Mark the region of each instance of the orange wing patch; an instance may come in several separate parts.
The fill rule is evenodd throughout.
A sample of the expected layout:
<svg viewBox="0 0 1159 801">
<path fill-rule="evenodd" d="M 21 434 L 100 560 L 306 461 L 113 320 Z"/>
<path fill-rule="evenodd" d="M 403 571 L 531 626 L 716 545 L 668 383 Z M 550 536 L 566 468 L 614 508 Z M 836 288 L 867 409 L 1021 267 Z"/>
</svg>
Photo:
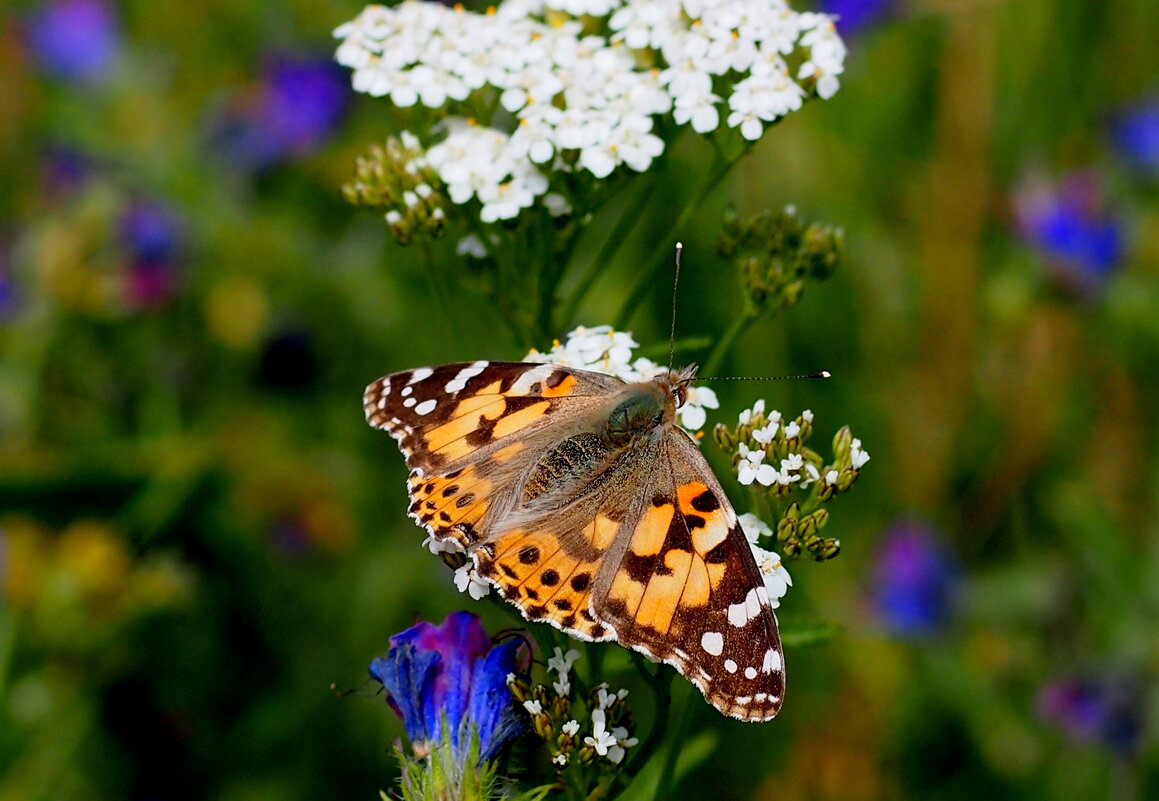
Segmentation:
<svg viewBox="0 0 1159 801">
<path fill-rule="evenodd" d="M 590 610 L 589 598 L 596 571 L 599 566 L 598 558 L 586 561 L 568 553 L 557 534 L 546 531 L 527 531 L 516 528 L 502 535 L 474 552 L 477 571 L 496 584 L 505 598 L 515 604 L 528 619 L 548 622 L 576 636 L 593 640 L 604 639 L 609 635 L 606 627 L 600 624 Z"/>
<path fill-rule="evenodd" d="M 499 381 L 484 390 L 485 394 L 466 397 L 458 403 L 447 422 L 432 428 L 424 436 L 424 443 L 427 449 L 450 460 L 456 460 L 471 453 L 476 449 L 465 440 L 467 436 L 480 428 L 484 420 L 493 421 L 501 417 L 507 406 L 506 399 L 501 395 L 493 394 L 498 392 Z"/>
<path fill-rule="evenodd" d="M 430 528 L 434 537 L 441 540 L 451 536 L 465 548 L 479 539 L 475 529 L 489 507 L 489 499 L 493 486 L 491 481 L 478 475 L 473 464 L 445 475 L 425 478 L 417 474 L 412 475 L 409 484 L 412 501 L 409 511 L 420 523 Z"/>
</svg>

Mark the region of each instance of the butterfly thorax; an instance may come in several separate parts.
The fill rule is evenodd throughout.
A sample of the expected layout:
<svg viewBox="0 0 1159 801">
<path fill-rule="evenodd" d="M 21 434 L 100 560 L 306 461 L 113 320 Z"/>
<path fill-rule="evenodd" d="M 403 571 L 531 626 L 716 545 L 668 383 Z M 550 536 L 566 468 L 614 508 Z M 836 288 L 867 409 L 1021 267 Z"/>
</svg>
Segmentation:
<svg viewBox="0 0 1159 801">
<path fill-rule="evenodd" d="M 665 422 L 674 420 L 675 413 L 675 398 L 668 384 L 656 380 L 627 386 L 606 418 L 604 425 L 604 436 L 612 447 L 626 447 L 647 437 Z"/>
<path fill-rule="evenodd" d="M 584 429 L 563 439 L 540 457 L 527 478 L 520 499 L 520 506 L 526 506 L 538 500 L 542 503 L 554 492 L 565 489 L 572 496 L 592 491 L 607 474 L 607 470 L 625 456 L 625 452 L 646 452 L 652 449 L 668 423 L 675 420 L 676 399 L 669 383 L 658 380 L 629 384 L 609 399 L 606 406 L 592 415 Z"/>
</svg>

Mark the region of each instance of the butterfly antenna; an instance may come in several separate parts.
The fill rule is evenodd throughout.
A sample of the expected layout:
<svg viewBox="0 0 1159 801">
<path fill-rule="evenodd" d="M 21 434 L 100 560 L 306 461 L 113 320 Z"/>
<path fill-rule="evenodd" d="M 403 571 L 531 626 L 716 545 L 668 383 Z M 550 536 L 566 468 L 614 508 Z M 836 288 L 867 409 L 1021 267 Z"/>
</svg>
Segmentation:
<svg viewBox="0 0 1159 801">
<path fill-rule="evenodd" d="M 831 373 L 826 370 L 816 372 L 805 374 L 778 376 L 758 376 L 760 377 L 749 376 L 700 377 L 699 381 L 722 381 L 726 380 L 745 381 L 807 380 L 821 380 L 831 378 Z"/>
<path fill-rule="evenodd" d="M 677 242 L 675 246 L 674 261 L 674 277 L 672 301 L 672 308 L 670 330 L 670 350 L 668 368 L 669 372 L 672 371 L 674 362 L 677 296 L 679 278 L 683 247 L 682 243 Z"/>
</svg>

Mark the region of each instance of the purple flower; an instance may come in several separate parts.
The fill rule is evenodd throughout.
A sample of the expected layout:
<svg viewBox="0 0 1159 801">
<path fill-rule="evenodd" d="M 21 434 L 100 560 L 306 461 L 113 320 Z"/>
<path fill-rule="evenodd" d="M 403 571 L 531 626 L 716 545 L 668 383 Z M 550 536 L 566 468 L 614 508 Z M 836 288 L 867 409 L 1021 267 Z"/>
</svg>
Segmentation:
<svg viewBox="0 0 1159 801">
<path fill-rule="evenodd" d="M 29 21 L 28 38 L 30 48 L 36 60 L 45 70 L 66 80 L 78 83 L 93 83 L 104 77 L 121 50 L 121 34 L 111 6 L 104 0 L 49 0 L 35 11 Z"/>
<path fill-rule="evenodd" d="M 7 318 L 16 307 L 17 303 L 16 291 L 10 273 L 8 243 L 0 238 L 0 320 Z"/>
<path fill-rule="evenodd" d="M 881 539 L 873 567 L 873 603 L 879 618 L 888 629 L 900 635 L 921 635 L 935 632 L 951 614 L 957 569 L 955 561 L 931 528 L 913 521 L 902 521 L 889 528 Z"/>
<path fill-rule="evenodd" d="M 92 166 L 89 160 L 78 151 L 67 146 L 49 146 L 43 151 L 41 172 L 45 196 L 53 200 L 61 200 L 73 195 L 85 184 L 92 171 Z"/>
<path fill-rule="evenodd" d="M 1120 153 L 1131 163 L 1151 173 L 1159 173 L 1159 99 L 1153 98 L 1125 112 L 1112 122 L 1111 129 L 1112 140 Z"/>
<path fill-rule="evenodd" d="M 1096 289 L 1102 285 L 1121 261 L 1123 249 L 1123 223 L 1108 210 L 1098 176 L 1091 171 L 1075 171 L 1064 177 L 1058 184 L 1051 186 L 1038 181 L 1027 182 L 1016 194 L 1015 205 L 1018 224 L 1023 237 L 1046 257 L 1051 268 L 1060 280 L 1078 290 L 1085 291 Z"/>
<path fill-rule="evenodd" d="M 170 300 L 179 283 L 178 264 L 182 259 L 185 246 L 185 229 L 182 221 L 173 211 L 159 204 L 141 202 L 133 205 L 124 213 L 120 221 L 119 239 L 127 255 L 127 264 L 125 292 L 129 304 L 141 308 L 155 308 Z"/>
<path fill-rule="evenodd" d="M 844 36 L 854 35 L 870 27 L 881 20 L 894 10 L 894 0 L 823 0 L 820 4 L 820 11 L 838 16 L 837 29 Z"/>
<path fill-rule="evenodd" d="M 492 760 L 506 742 L 521 731 L 524 723 L 519 708 L 507 685 L 507 676 L 518 671 L 517 652 L 523 643 L 519 639 L 493 646 L 477 615 L 462 611 L 450 614 L 440 626 L 422 621 L 392 638 L 389 653 L 371 662 L 370 674 L 386 688 L 388 703 L 401 718 L 416 755 L 423 756 L 448 739 L 459 764 L 465 759 L 473 736 L 477 733 L 480 761 Z"/>
<path fill-rule="evenodd" d="M 1057 726 L 1076 742 L 1102 744 L 1119 753 L 1129 753 L 1134 750 L 1142 730 L 1142 700 L 1137 682 L 1107 677 L 1087 677 L 1056 679 L 1043 687 L 1038 696 L 1037 705 L 1040 716 Z"/>
<path fill-rule="evenodd" d="M 271 59 L 256 90 L 228 111 L 218 123 L 212 137 L 215 148 L 233 163 L 246 169 L 258 171 L 292 158 L 308 154 L 322 145 L 339 124 L 346 109 L 350 91 L 342 70 L 328 58 L 283 58 Z"/>
</svg>

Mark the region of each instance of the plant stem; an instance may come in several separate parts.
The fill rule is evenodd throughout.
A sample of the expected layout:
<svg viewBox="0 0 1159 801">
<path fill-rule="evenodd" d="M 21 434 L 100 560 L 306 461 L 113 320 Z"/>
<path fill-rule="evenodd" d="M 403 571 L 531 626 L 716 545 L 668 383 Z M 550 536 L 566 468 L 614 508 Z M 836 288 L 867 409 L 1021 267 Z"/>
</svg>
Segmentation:
<svg viewBox="0 0 1159 801">
<path fill-rule="evenodd" d="M 745 312 L 733 320 L 729 327 L 717 341 L 710 354 L 704 362 L 703 372 L 706 377 L 717 377 L 722 364 L 726 356 L 742 333 L 757 319 L 757 315 L 750 312 Z"/>
<path fill-rule="evenodd" d="M 637 308 L 654 289 L 655 276 L 670 262 L 672 243 L 659 241 L 654 255 L 642 273 L 619 312 L 614 323 L 614 327 L 621 330 L 626 329 Z M 736 161 L 717 157 L 708 176 L 697 191 L 693 192 L 672 227 L 673 231 L 678 232 L 684 229 L 694 213 L 699 210 L 704 200 L 724 178 Z"/>
<path fill-rule="evenodd" d="M 571 324 L 582 302 L 598 279 L 614 261 L 614 257 L 643 215 L 642 210 L 650 200 L 658 184 L 656 173 L 648 173 L 645 177 L 646 183 L 633 202 L 629 203 L 609 235 L 605 240 L 598 254 L 572 293 L 561 319 L 565 325 Z"/>
<path fill-rule="evenodd" d="M 656 703 L 656 719 L 647 737 L 639 747 L 634 757 L 624 772 L 625 779 L 634 778 L 647 763 L 666 734 L 669 720 L 672 694 L 671 689 L 673 680 L 676 674 L 675 670 L 663 665 L 657 665 L 655 674 L 650 672 L 644 659 L 633 651 L 631 656 L 637 669 L 652 689 Z"/>
<path fill-rule="evenodd" d="M 684 685 L 676 702 L 679 707 L 679 711 L 676 717 L 676 725 L 669 738 L 669 743 L 664 762 L 657 784 L 654 800 L 659 801 L 672 797 L 672 791 L 679 757 L 686 739 L 685 734 L 693 714 L 694 704 L 687 685 Z"/>
</svg>

